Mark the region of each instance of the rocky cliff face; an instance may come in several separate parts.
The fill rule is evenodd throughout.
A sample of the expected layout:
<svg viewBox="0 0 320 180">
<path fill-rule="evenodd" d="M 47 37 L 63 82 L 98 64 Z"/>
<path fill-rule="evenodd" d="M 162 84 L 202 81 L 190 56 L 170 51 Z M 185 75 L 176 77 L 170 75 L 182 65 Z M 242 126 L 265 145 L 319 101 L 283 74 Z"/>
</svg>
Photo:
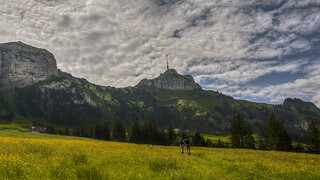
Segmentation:
<svg viewBox="0 0 320 180">
<path fill-rule="evenodd" d="M 25 44 L 21 42 L 14 42 L 10 43 L 0 44 L 0 89 L 9 89 L 23 87 L 31 85 L 36 83 L 40 81 L 48 79 L 49 77 L 58 73 L 58 71 L 55 58 L 50 52 L 46 50 L 33 47 Z"/>
<path fill-rule="evenodd" d="M 38 93 L 39 94 L 41 95 L 41 99 L 50 99 L 50 92 L 54 91 L 57 92 L 67 93 L 68 95 L 68 97 L 73 104 L 85 104 L 85 103 L 89 104 L 93 106 L 97 106 L 97 104 L 93 101 L 91 99 L 90 95 L 87 94 L 89 93 L 83 92 L 78 92 L 80 91 L 75 89 L 76 85 L 73 84 L 75 83 L 67 79 L 63 79 L 65 80 L 55 81 L 53 81 L 49 83 L 41 85 L 37 87 Z"/>
<path fill-rule="evenodd" d="M 172 69 L 168 69 L 165 73 L 161 74 L 160 75 L 160 76 L 156 78 L 151 80 L 149 79 L 144 79 L 139 82 L 136 86 L 137 86 L 144 87 L 142 86 L 153 87 L 162 89 L 175 90 L 186 90 L 201 89 L 200 85 L 196 83 L 191 75 L 182 75 L 178 74 L 176 70 Z"/>
</svg>

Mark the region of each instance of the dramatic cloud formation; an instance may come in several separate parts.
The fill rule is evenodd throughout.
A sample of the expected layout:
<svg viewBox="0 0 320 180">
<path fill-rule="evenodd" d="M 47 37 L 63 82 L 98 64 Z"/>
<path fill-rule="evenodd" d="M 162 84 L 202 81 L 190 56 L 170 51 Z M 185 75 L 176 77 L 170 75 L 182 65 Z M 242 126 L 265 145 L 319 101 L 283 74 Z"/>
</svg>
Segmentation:
<svg viewBox="0 0 320 180">
<path fill-rule="evenodd" d="M 97 84 L 120 87 L 133 86 L 144 78 L 154 78 L 166 69 L 165 54 L 169 54 L 171 67 L 181 73 L 193 75 L 197 81 L 206 89 L 217 90 L 240 99 L 271 103 L 280 103 L 287 97 L 295 97 L 314 102 L 320 107 L 320 62 L 320 31 L 320 0 L 270 0 L 266 1 L 260 0 L 239 1 L 219 0 L 122 0 L 115 1 L 106 0 L 0 0 L 0 42 L 21 41 L 39 47 L 45 48 L 55 54 L 60 69 L 76 76 L 85 78 Z"/>
</svg>

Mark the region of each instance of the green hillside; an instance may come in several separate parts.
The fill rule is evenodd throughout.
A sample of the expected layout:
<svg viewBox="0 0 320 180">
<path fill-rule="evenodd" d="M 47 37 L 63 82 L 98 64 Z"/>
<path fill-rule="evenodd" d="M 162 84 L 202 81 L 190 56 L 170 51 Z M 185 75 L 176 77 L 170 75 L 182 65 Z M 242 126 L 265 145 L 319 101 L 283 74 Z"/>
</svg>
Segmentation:
<svg viewBox="0 0 320 180">
<path fill-rule="evenodd" d="M 28 87 L 4 91 L 0 91 L 0 122 L 3 124 L 17 123 L 30 125 L 36 121 L 43 124 L 53 124 L 62 127 L 90 126 L 97 122 L 101 122 L 106 120 L 111 124 L 116 121 L 120 121 L 126 128 L 130 127 L 133 121 L 156 121 L 161 129 L 170 127 L 210 134 L 219 135 L 228 135 L 229 131 L 230 121 L 235 113 L 240 112 L 247 122 L 253 126 L 256 132 L 260 132 L 266 121 L 270 113 L 274 112 L 277 116 L 284 124 L 292 139 L 303 141 L 305 132 L 303 128 L 306 122 L 313 120 L 320 122 L 320 116 L 316 113 L 306 110 L 300 111 L 287 105 L 286 107 L 281 105 L 275 106 L 267 104 L 238 100 L 215 91 L 208 91 L 199 89 L 175 91 L 148 87 L 136 87 L 118 88 L 101 86 L 90 83 L 84 79 L 76 78 L 69 74 L 60 71 L 58 76 L 54 76 L 47 80 Z"/>
</svg>

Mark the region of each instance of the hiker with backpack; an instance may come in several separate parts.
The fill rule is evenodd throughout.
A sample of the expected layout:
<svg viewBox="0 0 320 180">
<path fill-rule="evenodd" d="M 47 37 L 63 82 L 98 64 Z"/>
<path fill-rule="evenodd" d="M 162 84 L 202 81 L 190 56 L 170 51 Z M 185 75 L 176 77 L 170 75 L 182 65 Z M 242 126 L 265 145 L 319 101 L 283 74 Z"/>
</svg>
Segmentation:
<svg viewBox="0 0 320 180">
<path fill-rule="evenodd" d="M 190 138 L 189 140 L 187 136 L 183 141 L 186 146 L 187 152 L 189 156 L 190 154 L 190 145 L 192 141 Z"/>
<path fill-rule="evenodd" d="M 182 154 L 184 153 L 184 146 L 185 142 L 184 144 L 184 138 L 182 137 L 179 139 L 179 143 Z"/>
</svg>

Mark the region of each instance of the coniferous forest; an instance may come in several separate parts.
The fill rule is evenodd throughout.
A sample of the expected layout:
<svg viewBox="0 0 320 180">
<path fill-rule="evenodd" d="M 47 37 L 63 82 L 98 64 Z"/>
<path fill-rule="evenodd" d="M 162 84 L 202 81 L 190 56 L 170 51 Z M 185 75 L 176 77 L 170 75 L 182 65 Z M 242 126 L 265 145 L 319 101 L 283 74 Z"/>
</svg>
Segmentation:
<svg viewBox="0 0 320 180">
<path fill-rule="evenodd" d="M 90 127 L 84 127 L 84 126 L 69 128 L 59 128 L 52 125 L 46 125 L 47 130 L 46 133 L 53 134 L 57 134 L 69 136 L 86 137 L 100 140 L 111 141 L 126 142 L 140 144 L 165 145 L 167 146 L 174 145 L 178 145 L 178 140 L 182 137 L 188 137 L 192 139 L 192 146 L 205 147 L 228 148 L 238 148 L 264 150 L 287 151 L 319 153 L 320 137 L 317 124 L 313 121 L 310 124 L 308 128 L 308 134 L 306 137 L 306 146 L 303 146 L 300 142 L 294 144 L 290 138 L 286 130 L 273 112 L 271 113 L 268 118 L 261 134 L 254 134 L 251 125 L 246 122 L 240 113 L 235 113 L 230 128 L 230 136 L 228 136 L 228 141 L 224 141 L 219 138 L 216 142 L 214 142 L 198 131 L 197 132 L 183 131 L 175 132 L 172 126 L 165 130 L 159 128 L 155 121 L 145 121 L 141 123 L 135 121 L 127 131 L 121 122 L 116 122 L 110 125 L 106 120 L 102 123 L 97 123 Z M 42 125 L 36 122 L 33 125 L 37 126 Z"/>
</svg>

